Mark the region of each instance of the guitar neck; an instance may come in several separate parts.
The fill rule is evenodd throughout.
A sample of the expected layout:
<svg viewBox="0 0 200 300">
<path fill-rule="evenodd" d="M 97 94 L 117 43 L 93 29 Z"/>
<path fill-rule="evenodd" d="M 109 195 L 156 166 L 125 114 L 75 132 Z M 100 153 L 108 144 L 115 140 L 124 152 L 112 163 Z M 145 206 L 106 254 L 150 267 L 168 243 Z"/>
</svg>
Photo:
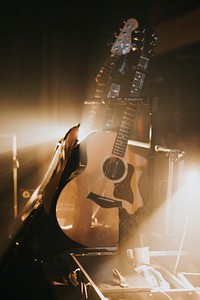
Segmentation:
<svg viewBox="0 0 200 300">
<path fill-rule="evenodd" d="M 118 61 L 118 56 L 113 54 L 108 57 L 108 58 L 103 66 L 97 75 L 95 80 L 97 84 L 94 96 L 94 99 L 99 100 L 101 100 L 107 97 L 108 91 L 108 83 L 111 81 L 113 69 L 114 69 L 117 59 Z M 93 127 L 95 123 L 99 106 L 99 104 L 92 104 L 90 108 L 89 119 L 88 117 L 87 128 L 88 133 Z M 109 120 L 109 115 L 105 118 Z M 105 125 L 107 121 L 105 119 L 104 123 Z"/>
<path fill-rule="evenodd" d="M 107 95 L 107 98 L 112 99 L 119 97 L 121 86 L 122 77 L 124 76 L 124 72 L 126 60 L 124 57 L 122 64 L 122 67 L 121 64 L 117 68 L 117 70 L 114 70 L 114 74 L 112 77 L 112 82 L 110 86 L 110 89 Z M 113 104 L 115 103 L 107 103 L 106 105 L 106 109 L 104 117 L 103 126 L 104 129 L 109 129 L 113 127 L 114 119 L 115 115 L 116 105 Z"/>
<path fill-rule="evenodd" d="M 145 77 L 147 68 L 149 63 L 149 59 L 143 56 L 141 56 L 139 60 L 139 62 L 137 68 L 131 88 L 129 97 L 139 96 L 143 87 Z"/>
<path fill-rule="evenodd" d="M 106 109 L 104 117 L 103 124 L 102 128 L 104 129 L 108 129 L 112 128 L 114 120 L 114 116 L 116 107 L 117 106 L 110 103 L 107 103 L 106 105 Z"/>
<path fill-rule="evenodd" d="M 119 56 L 117 55 L 110 55 L 109 57 L 102 68 L 100 70 L 95 80 L 96 80 L 97 86 L 95 92 L 94 98 L 99 99 L 99 98 L 101 99 L 106 98 L 109 92 L 109 86 L 111 83 L 112 73 L 116 64 L 117 59 L 118 61 Z"/>
<path fill-rule="evenodd" d="M 128 103 L 125 108 L 121 123 L 114 146 L 113 150 L 113 154 L 117 155 L 121 157 L 124 157 L 129 138 L 130 138 L 130 133 L 133 125 L 137 107 L 135 103 L 131 102 L 133 103 Z M 130 97 L 136 97 L 140 95 L 144 83 L 145 75 L 149 61 L 150 60 L 143 56 L 140 56 L 139 62 L 135 73 L 134 80 L 133 80 L 130 92 Z"/>
<path fill-rule="evenodd" d="M 112 153 L 121 157 L 124 157 L 127 145 L 130 135 L 131 129 L 133 124 L 136 111 L 136 107 L 137 108 L 135 103 L 130 103 L 126 105 L 126 107 L 123 116 L 119 130 L 117 134 L 117 138 L 116 138 L 114 146 L 113 151 Z"/>
</svg>

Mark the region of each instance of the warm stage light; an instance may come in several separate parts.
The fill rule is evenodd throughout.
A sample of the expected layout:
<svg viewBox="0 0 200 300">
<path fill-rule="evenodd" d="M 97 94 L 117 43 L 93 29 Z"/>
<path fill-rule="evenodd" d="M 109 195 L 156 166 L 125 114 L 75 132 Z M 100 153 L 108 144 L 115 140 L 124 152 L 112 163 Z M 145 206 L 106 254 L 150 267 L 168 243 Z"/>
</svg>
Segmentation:
<svg viewBox="0 0 200 300">
<path fill-rule="evenodd" d="M 195 199 L 200 199 L 200 168 L 194 167 L 191 168 L 187 170 L 187 171 L 185 183 L 186 192 L 187 192 L 189 198 L 191 199 L 193 197 Z"/>
<path fill-rule="evenodd" d="M 65 136 L 66 132 L 71 128 L 79 124 L 80 122 L 80 112 L 75 106 L 71 104 L 67 107 L 60 112 L 56 106 L 54 110 L 54 103 L 48 104 L 48 101 L 44 99 L 39 103 L 34 104 L 34 100 L 30 99 L 24 99 L 23 103 L 21 99 L 15 99 L 16 106 L 14 103 L 11 108 L 8 104 L 14 99 L 1 99 L 0 128 L 1 128 L 0 133 L 2 135 L 7 135 L 15 133 L 17 140 L 17 148 L 23 148 L 32 146 L 52 141 L 58 141 Z M 10 151 L 9 146 L 7 151 Z M 0 151 L 2 148 L 1 144 Z"/>
<path fill-rule="evenodd" d="M 79 132 L 78 136 L 79 142 L 83 141 L 88 135 L 90 132 L 90 130 L 89 132 L 87 126 L 83 125 L 80 125 Z"/>
<path fill-rule="evenodd" d="M 162 247 L 162 245 L 175 249 L 179 249 L 180 242 L 184 235 L 184 247 L 191 249 L 197 246 L 198 240 L 195 236 L 198 232 L 199 226 L 200 190 L 200 169 L 197 164 L 195 166 L 185 167 L 179 173 L 180 178 L 176 177 L 179 176 L 175 173 L 172 185 L 173 187 L 175 182 L 176 189 L 170 188 L 171 192 L 155 208 L 149 215 L 147 220 L 149 237 L 149 241 L 152 246 L 156 243 Z"/>
<path fill-rule="evenodd" d="M 64 124 L 66 125 L 58 124 L 51 122 L 49 122 L 39 121 L 34 124 L 31 124 L 22 130 L 21 131 L 18 138 L 18 145 L 20 148 L 27 147 L 52 141 L 58 141 L 65 136 L 66 132 L 72 127 L 76 124 Z"/>
</svg>

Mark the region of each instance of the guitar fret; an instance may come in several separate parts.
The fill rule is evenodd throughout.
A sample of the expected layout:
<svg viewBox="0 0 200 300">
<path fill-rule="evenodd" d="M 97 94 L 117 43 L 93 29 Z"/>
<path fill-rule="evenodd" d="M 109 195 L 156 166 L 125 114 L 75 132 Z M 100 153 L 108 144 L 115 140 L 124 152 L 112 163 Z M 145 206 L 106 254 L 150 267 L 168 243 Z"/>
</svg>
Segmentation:
<svg viewBox="0 0 200 300">
<path fill-rule="evenodd" d="M 124 118 L 122 119 L 129 120 L 130 119 L 131 121 L 134 117 L 133 112 L 135 111 L 132 111 L 132 115 L 130 112 L 125 112 L 124 114 Z"/>
<path fill-rule="evenodd" d="M 134 92 L 138 93 L 140 92 L 142 88 L 145 75 L 142 73 L 137 71 L 136 73 L 136 77 L 133 82 L 132 85 L 131 89 L 131 93 L 135 93 Z"/>
<path fill-rule="evenodd" d="M 119 131 L 118 136 L 118 138 L 123 138 L 123 137 L 127 139 L 129 136 L 130 127 L 128 128 L 127 126 L 126 129 L 127 130 Z"/>
<path fill-rule="evenodd" d="M 124 149 L 116 149 L 114 153 L 116 155 L 123 157 L 124 155 Z"/>
<path fill-rule="evenodd" d="M 119 148 L 119 149 L 124 148 L 126 147 L 126 143 L 125 142 L 121 143 L 119 142 L 117 143 L 116 144 L 116 148 L 120 147 Z"/>
<path fill-rule="evenodd" d="M 124 155 L 124 148 L 123 150 L 119 149 L 115 149 L 115 151 L 113 151 L 113 154 L 123 157 Z"/>
<path fill-rule="evenodd" d="M 124 119 L 127 119 L 125 120 L 130 119 L 130 120 L 134 119 L 134 114 L 132 114 L 136 111 L 134 110 L 130 111 L 128 111 L 124 113 Z"/>
<path fill-rule="evenodd" d="M 116 83 L 112 83 L 111 86 L 111 88 L 108 94 L 108 98 L 114 98 L 119 96 L 119 92 L 120 92 L 121 85 L 120 85 Z"/>
<path fill-rule="evenodd" d="M 126 149 L 126 147 L 119 147 L 115 149 L 114 154 L 116 154 L 120 156 L 124 156 Z"/>
<path fill-rule="evenodd" d="M 117 143 L 116 146 L 116 150 L 121 151 L 126 149 L 126 143 L 120 144 L 122 143 Z"/>
<path fill-rule="evenodd" d="M 138 81 L 142 79 L 143 76 L 144 78 L 144 74 L 139 71 L 136 71 L 136 75 L 134 79 L 134 81 Z"/>
<path fill-rule="evenodd" d="M 138 67 L 142 69 L 143 71 L 147 71 L 146 70 L 148 66 L 149 60 L 147 57 L 141 56 L 139 62 Z"/>
<path fill-rule="evenodd" d="M 124 121 L 123 122 L 121 126 L 123 128 L 125 128 L 125 130 L 129 128 L 130 128 L 130 127 L 132 124 L 133 119 L 131 120 L 129 119 L 130 122 Z"/>
<path fill-rule="evenodd" d="M 128 125 L 128 128 L 131 121 L 132 123 L 133 119 L 125 119 L 127 120 L 123 120 L 122 123 L 122 127 L 126 128 Z"/>
<path fill-rule="evenodd" d="M 121 133 L 119 131 L 118 138 L 121 142 L 121 140 L 125 141 L 128 140 L 129 136 L 129 135 L 130 134 L 126 133 L 127 134 Z"/>
<path fill-rule="evenodd" d="M 120 157 L 123 157 L 123 153 L 119 153 L 117 152 L 112 154 L 116 155 Z"/>
<path fill-rule="evenodd" d="M 120 141 L 115 144 L 119 143 L 117 144 L 123 144 L 124 143 L 125 145 L 128 139 L 129 135 L 126 135 L 126 138 L 123 134 L 123 137 L 120 138 L 118 135 L 118 139 Z"/>
<path fill-rule="evenodd" d="M 119 136 L 119 140 L 120 138 L 123 139 L 125 138 L 123 137 L 129 137 L 129 134 L 127 132 L 127 130 L 122 132 L 120 130 L 118 136 Z"/>
<path fill-rule="evenodd" d="M 131 114 L 132 116 L 132 113 L 136 111 L 136 107 L 132 108 L 129 106 L 128 108 L 128 105 L 125 112 L 125 116 L 127 114 Z M 135 107 L 135 104 L 134 105 Z"/>
<path fill-rule="evenodd" d="M 123 139 L 122 143 L 121 141 L 119 141 L 115 144 L 118 145 L 123 145 L 121 146 L 125 145 L 126 147 L 126 143 Z"/>
<path fill-rule="evenodd" d="M 139 91 L 140 92 L 138 88 L 133 88 L 135 89 L 131 89 L 130 96 L 131 97 L 133 97 L 139 95 Z"/>
<path fill-rule="evenodd" d="M 130 114 L 126 114 L 124 117 L 123 123 L 127 123 L 127 124 L 133 120 L 132 116 Z M 127 116 L 126 117 L 126 115 L 127 115 Z"/>
<path fill-rule="evenodd" d="M 136 109 L 136 104 L 131 103 L 130 102 L 128 106 L 127 104 L 127 108 L 126 106 L 127 110 L 134 110 L 135 107 Z"/>
</svg>

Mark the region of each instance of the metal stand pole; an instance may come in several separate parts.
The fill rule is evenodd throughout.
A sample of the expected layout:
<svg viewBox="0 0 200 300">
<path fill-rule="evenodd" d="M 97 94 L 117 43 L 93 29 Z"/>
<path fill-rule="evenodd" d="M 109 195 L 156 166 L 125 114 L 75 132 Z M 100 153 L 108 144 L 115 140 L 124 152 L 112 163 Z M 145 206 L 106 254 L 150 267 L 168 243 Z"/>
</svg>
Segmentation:
<svg viewBox="0 0 200 300">
<path fill-rule="evenodd" d="M 151 100 L 150 106 L 150 110 L 149 114 L 150 118 L 149 139 L 149 153 L 147 158 L 148 160 L 148 179 L 147 198 L 147 202 L 145 206 L 146 218 L 147 216 L 145 223 L 145 233 L 147 242 L 146 242 L 148 245 L 149 233 L 149 228 L 148 223 L 149 218 L 148 218 L 152 211 L 152 207 L 151 206 L 154 200 L 154 196 L 155 170 L 155 152 L 156 132 L 156 121 L 158 106 L 158 98 L 154 97 Z"/>
<path fill-rule="evenodd" d="M 12 167 L 13 175 L 13 208 L 14 218 L 16 218 L 18 214 L 18 198 L 17 181 L 17 170 L 19 167 L 19 162 L 17 159 L 17 141 L 16 134 L 2 134 L 4 135 L 0 135 L 0 138 L 8 138 L 12 139 L 12 151 L 13 169 Z"/>
<path fill-rule="evenodd" d="M 18 197 L 17 180 L 17 170 L 19 167 L 19 161 L 17 159 L 17 142 L 16 135 L 13 135 L 12 139 L 13 145 L 13 196 L 14 214 L 14 218 L 16 218 L 18 214 Z"/>
<path fill-rule="evenodd" d="M 165 217 L 165 237 L 167 237 L 170 231 L 169 229 L 170 225 L 171 206 L 171 200 L 173 192 L 172 193 L 173 188 L 174 174 L 174 162 L 170 153 L 169 157 L 168 168 L 168 177 L 167 194 L 166 204 Z"/>
<path fill-rule="evenodd" d="M 148 179 L 149 177 L 148 184 L 148 197 L 147 206 L 146 208 L 147 212 L 151 210 L 150 207 L 150 203 L 153 203 L 154 185 L 154 178 L 155 158 L 155 151 L 156 131 L 156 113 L 158 109 L 158 98 L 154 97 L 151 100 L 150 111 L 150 120 L 149 139 L 149 153 L 148 157 L 149 163 L 149 170 Z"/>
</svg>

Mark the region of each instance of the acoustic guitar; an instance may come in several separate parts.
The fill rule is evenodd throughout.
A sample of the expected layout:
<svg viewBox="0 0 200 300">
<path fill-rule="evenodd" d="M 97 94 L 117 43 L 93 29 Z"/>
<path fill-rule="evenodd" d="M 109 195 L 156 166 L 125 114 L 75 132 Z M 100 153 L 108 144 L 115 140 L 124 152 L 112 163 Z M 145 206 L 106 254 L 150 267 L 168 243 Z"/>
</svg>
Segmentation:
<svg viewBox="0 0 200 300">
<path fill-rule="evenodd" d="M 80 158 L 79 169 L 74 172 L 61 192 L 57 201 L 56 214 L 59 225 L 66 235 L 76 242 L 89 247 L 107 247 L 116 246 L 118 242 L 119 232 L 119 224 L 118 207 L 124 207 L 134 213 L 134 188 L 138 183 L 135 177 L 136 172 L 135 168 L 140 168 L 142 164 L 134 162 L 131 156 L 131 152 L 128 146 L 128 141 L 133 124 L 137 106 L 134 101 L 130 101 L 125 108 L 120 126 L 118 132 L 106 131 L 98 131 L 91 133 L 80 147 Z M 140 95 L 143 85 L 150 55 L 154 46 L 155 36 L 154 32 L 150 34 L 150 40 L 147 30 L 143 30 L 143 46 L 130 91 L 130 97 L 136 97 Z"/>
</svg>

